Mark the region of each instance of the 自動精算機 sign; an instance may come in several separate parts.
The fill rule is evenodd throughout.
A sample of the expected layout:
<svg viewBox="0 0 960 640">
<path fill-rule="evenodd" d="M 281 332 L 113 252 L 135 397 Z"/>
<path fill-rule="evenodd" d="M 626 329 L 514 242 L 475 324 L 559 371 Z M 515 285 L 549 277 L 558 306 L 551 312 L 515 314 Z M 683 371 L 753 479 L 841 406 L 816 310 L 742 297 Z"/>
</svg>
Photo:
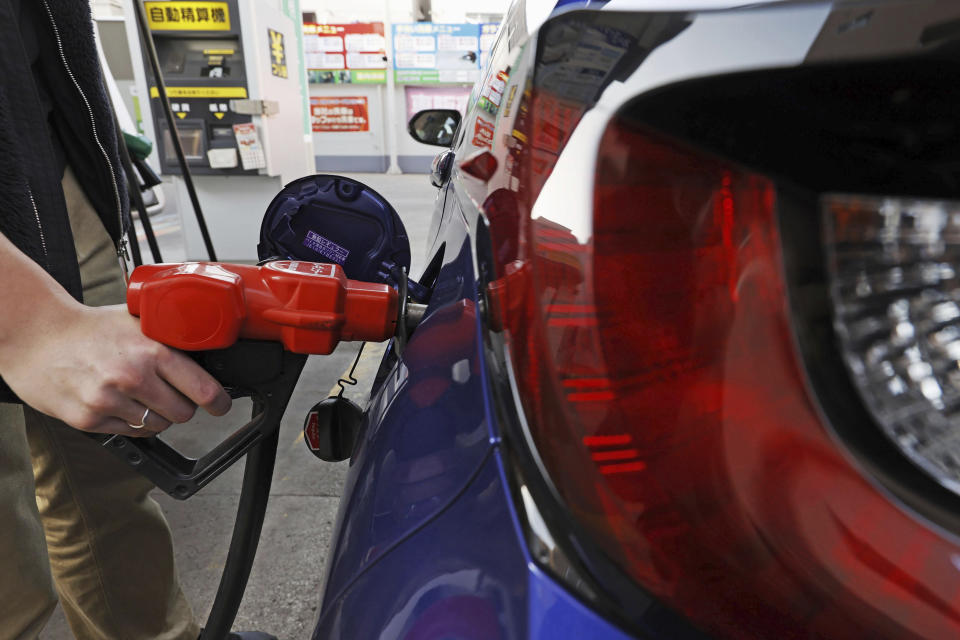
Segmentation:
<svg viewBox="0 0 960 640">
<path fill-rule="evenodd" d="M 170 0 L 172 1 L 148 1 L 144 3 L 144 7 L 149 28 L 153 31 L 230 31 L 230 11 L 226 2 L 198 0 L 194 1 Z"/>
</svg>

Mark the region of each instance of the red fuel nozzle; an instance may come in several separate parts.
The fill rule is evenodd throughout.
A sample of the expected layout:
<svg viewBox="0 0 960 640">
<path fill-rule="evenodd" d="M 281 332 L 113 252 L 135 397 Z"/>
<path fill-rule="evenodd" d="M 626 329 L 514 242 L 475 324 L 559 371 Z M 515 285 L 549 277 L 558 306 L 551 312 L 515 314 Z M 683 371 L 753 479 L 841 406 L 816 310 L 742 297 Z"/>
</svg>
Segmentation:
<svg viewBox="0 0 960 640">
<path fill-rule="evenodd" d="M 395 335 L 398 309 L 398 292 L 387 285 L 347 280 L 340 265 L 281 260 L 258 266 L 202 262 L 148 265 L 135 268 L 128 285 L 127 304 L 130 314 L 140 317 L 142 332 L 147 336 L 169 346 L 184 350 L 197 351 L 227 348 L 241 338 L 282 342 L 287 350 L 302 354 L 330 354 L 340 341 L 384 341 Z"/>
</svg>

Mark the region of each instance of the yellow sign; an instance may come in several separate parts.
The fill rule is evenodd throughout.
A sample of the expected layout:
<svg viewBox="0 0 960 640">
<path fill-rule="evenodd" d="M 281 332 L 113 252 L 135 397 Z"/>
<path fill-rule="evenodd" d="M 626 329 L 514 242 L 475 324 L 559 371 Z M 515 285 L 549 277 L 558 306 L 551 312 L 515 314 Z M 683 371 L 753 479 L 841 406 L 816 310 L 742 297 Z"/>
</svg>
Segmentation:
<svg viewBox="0 0 960 640">
<path fill-rule="evenodd" d="M 154 31 L 225 31 L 230 30 L 230 19 L 228 6 L 227 2 L 207 1 L 176 1 L 148 1 L 143 4 L 147 15 L 149 28 Z"/>
<path fill-rule="evenodd" d="M 220 55 L 221 56 L 228 56 L 236 54 L 234 49 L 203 49 L 203 55 L 212 56 Z"/>
<path fill-rule="evenodd" d="M 268 28 L 268 38 L 270 47 L 271 59 L 271 71 L 272 75 L 283 78 L 288 78 L 288 72 L 285 55 L 284 37 L 282 33 L 273 30 Z"/>
<path fill-rule="evenodd" d="M 223 118 L 225 114 L 222 112 L 214 112 L 213 114 L 218 120 Z"/>
<path fill-rule="evenodd" d="M 166 91 L 169 98 L 228 98 L 243 99 L 247 98 L 247 90 L 243 87 L 166 87 Z M 156 86 L 150 88 L 150 98 L 156 98 L 160 96 Z"/>
</svg>

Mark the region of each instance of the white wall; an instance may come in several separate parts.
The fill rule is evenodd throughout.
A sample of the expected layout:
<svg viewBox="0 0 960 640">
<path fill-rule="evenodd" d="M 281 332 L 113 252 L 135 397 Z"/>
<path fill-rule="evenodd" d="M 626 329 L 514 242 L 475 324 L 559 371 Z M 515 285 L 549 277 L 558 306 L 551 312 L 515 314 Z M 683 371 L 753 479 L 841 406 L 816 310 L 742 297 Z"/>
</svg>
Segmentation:
<svg viewBox="0 0 960 640">
<path fill-rule="evenodd" d="M 123 8 L 120 0 L 91 0 L 90 4 L 92 13 L 95 19 L 101 19 L 107 17 L 123 15 Z"/>
<path fill-rule="evenodd" d="M 319 173 L 344 171 L 383 172 L 388 168 L 388 152 L 386 146 L 386 113 L 384 107 L 384 97 L 388 88 L 384 85 L 346 84 L 310 84 L 310 96 L 362 96 L 368 98 L 369 132 L 313 132 L 313 146 Z"/>
</svg>

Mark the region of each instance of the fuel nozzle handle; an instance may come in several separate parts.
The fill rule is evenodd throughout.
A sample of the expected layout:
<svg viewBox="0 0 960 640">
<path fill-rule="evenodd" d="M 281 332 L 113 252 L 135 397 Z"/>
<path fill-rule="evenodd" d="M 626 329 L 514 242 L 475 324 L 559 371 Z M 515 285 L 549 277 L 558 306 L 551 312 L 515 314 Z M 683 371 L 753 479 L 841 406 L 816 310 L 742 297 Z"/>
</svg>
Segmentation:
<svg viewBox="0 0 960 640">
<path fill-rule="evenodd" d="M 134 271 L 128 285 L 128 312 L 141 318 L 141 330 L 147 336 L 171 347 L 191 351 L 206 351 L 227 348 L 242 338 L 278 342 L 288 351 L 300 354 L 330 354 L 340 341 L 384 341 L 395 335 L 399 304 L 397 291 L 387 285 L 347 280 L 340 265 L 278 260 L 259 266 L 201 262 L 141 266 Z"/>
<path fill-rule="evenodd" d="M 273 441 L 308 354 L 330 354 L 340 341 L 384 341 L 395 335 L 399 306 L 397 291 L 387 285 L 348 281 L 339 265 L 280 260 L 259 266 L 206 262 L 138 266 L 128 284 L 127 301 L 129 313 L 140 318 L 142 333 L 159 342 L 188 352 L 235 396 L 253 399 L 253 417 L 200 459 L 186 456 L 157 438 L 133 438 L 93 434 L 105 447 L 175 498 L 187 499 L 260 443 Z"/>
</svg>

